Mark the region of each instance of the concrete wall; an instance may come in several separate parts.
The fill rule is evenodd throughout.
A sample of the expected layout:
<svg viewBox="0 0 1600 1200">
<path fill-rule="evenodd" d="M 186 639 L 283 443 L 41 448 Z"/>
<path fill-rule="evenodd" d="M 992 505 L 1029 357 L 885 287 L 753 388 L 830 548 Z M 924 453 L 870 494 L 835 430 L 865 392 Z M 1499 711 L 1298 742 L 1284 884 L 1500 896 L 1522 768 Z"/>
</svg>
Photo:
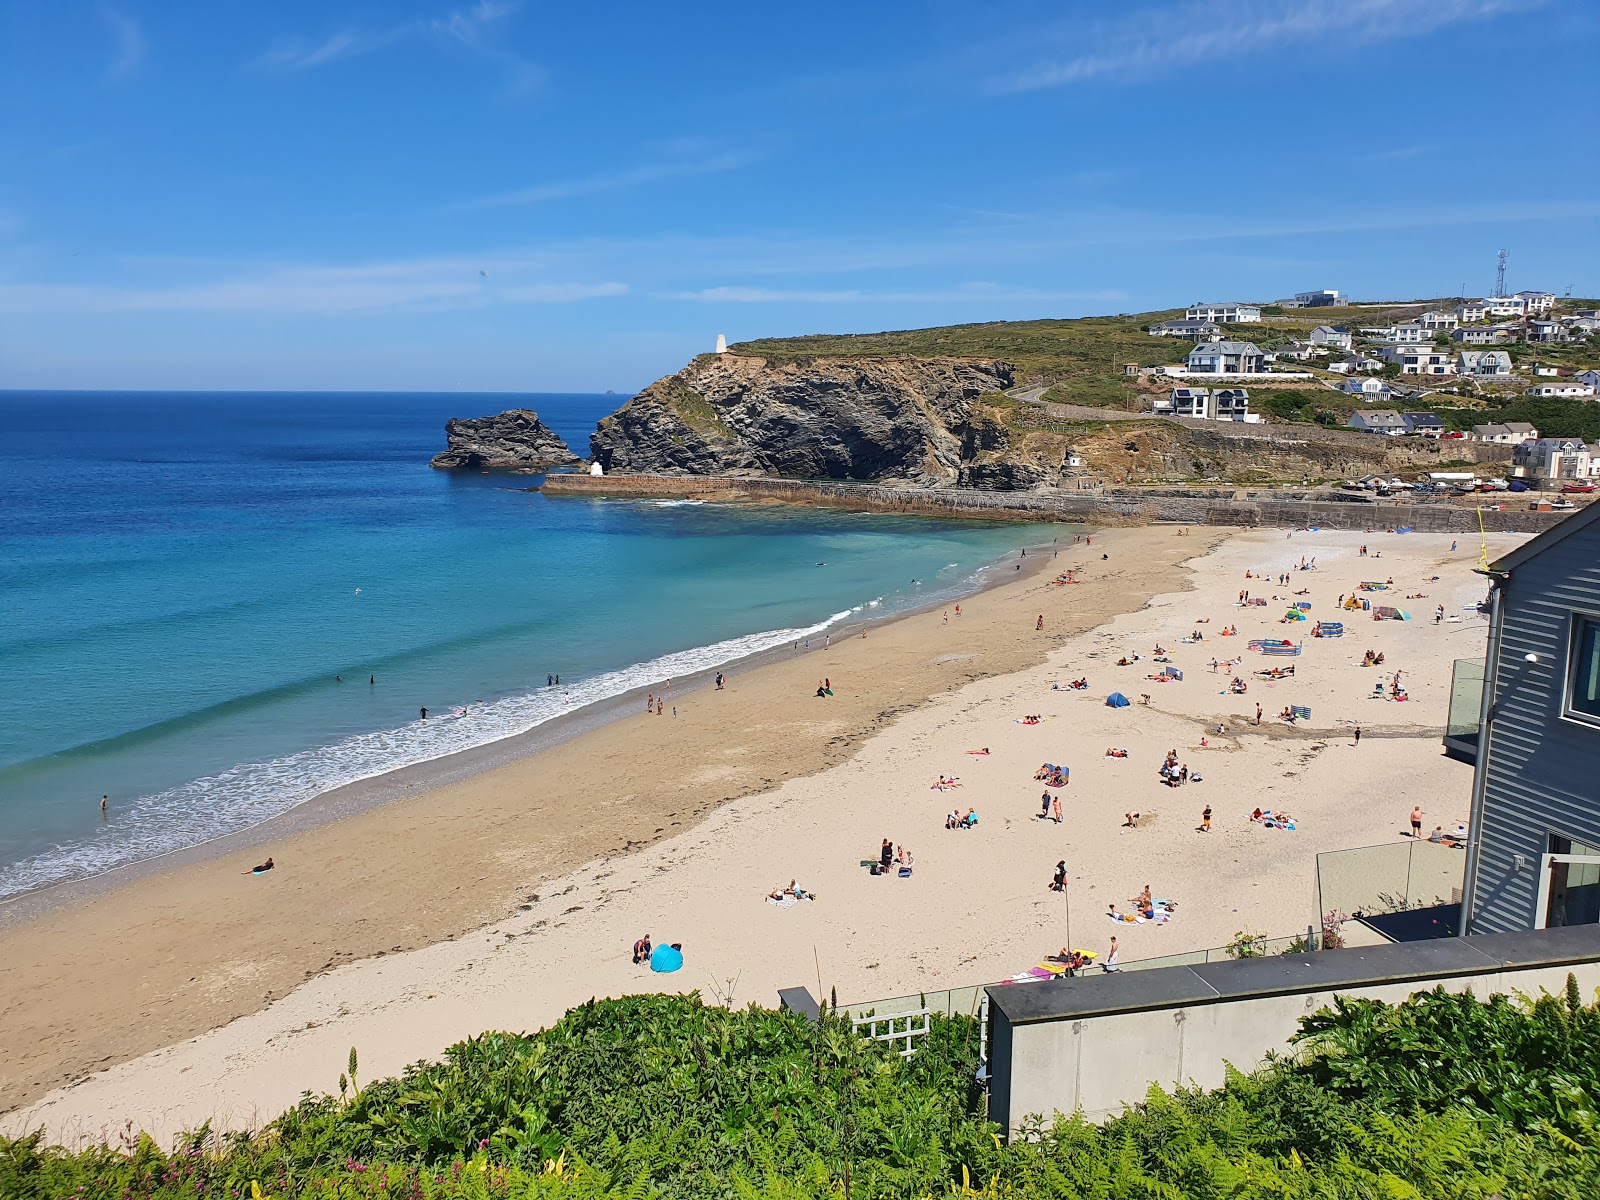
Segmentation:
<svg viewBox="0 0 1600 1200">
<path fill-rule="evenodd" d="M 1455 939 L 1251 960 L 990 989 L 990 1116 L 1013 1132 L 1029 1120 L 1080 1111 L 1097 1121 L 1145 1098 L 1151 1086 L 1222 1086 L 1228 1064 L 1248 1073 L 1272 1052 L 1286 1053 L 1299 1021 L 1341 995 L 1395 1002 L 1436 986 L 1475 994 L 1561 992 L 1570 971 L 1590 998 L 1600 984 L 1600 928 L 1589 926 L 1527 935 L 1511 942 L 1503 938 Z"/>
<path fill-rule="evenodd" d="M 1312 526 L 1351 530 L 1384 529 L 1408 526 L 1419 531 L 1469 534 L 1478 531 L 1478 511 L 1444 504 L 1384 505 L 1332 501 L 1246 500 L 1169 492 L 1102 494 L 982 491 L 950 488 L 926 489 L 776 479 L 697 476 L 603 476 L 552 474 L 540 489 L 550 496 L 698 498 L 715 501 L 768 502 L 902 514 L 1017 521 L 1063 521 L 1101 526 L 1169 523 L 1291 528 Z M 1531 512 L 1525 509 L 1483 513 L 1484 527 L 1493 532 L 1539 532 L 1559 522 L 1567 514 Z"/>
</svg>

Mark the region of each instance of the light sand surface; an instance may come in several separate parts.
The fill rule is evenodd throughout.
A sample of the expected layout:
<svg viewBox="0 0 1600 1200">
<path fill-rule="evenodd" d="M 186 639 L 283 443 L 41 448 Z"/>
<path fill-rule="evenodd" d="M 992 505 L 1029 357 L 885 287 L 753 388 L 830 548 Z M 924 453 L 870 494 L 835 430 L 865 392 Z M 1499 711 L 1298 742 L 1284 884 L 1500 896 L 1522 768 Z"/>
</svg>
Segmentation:
<svg viewBox="0 0 1600 1200">
<path fill-rule="evenodd" d="M 185 974 L 191 936 L 225 942 L 232 966 L 208 959 L 209 971 L 251 972 L 260 960 L 323 944 L 352 929 L 330 905 L 347 898 L 328 873 L 369 878 L 383 896 L 360 919 L 404 925 L 443 890 L 494 889 L 522 859 L 536 878 L 551 807 L 530 808 L 529 830 L 505 819 L 506 795 L 541 793 L 572 773 L 576 825 L 600 823 L 614 841 L 669 796 L 684 831 L 629 854 L 604 856 L 537 888 L 539 899 L 464 937 L 336 967 L 228 1025 L 108 1069 L 0 1122 L 7 1129 L 44 1123 L 55 1138 L 96 1136 L 130 1118 L 163 1138 L 206 1119 L 236 1127 L 268 1119 L 307 1089 L 331 1089 L 352 1044 L 370 1075 L 386 1074 L 485 1028 L 538 1028 L 589 996 L 682 989 L 773 1005 L 778 987 L 821 984 L 847 1002 L 1007 978 L 1067 943 L 1066 902 L 1047 886 L 1057 859 L 1069 864 L 1073 943 L 1101 950 L 1116 932 L 1127 960 L 1224 944 L 1240 929 L 1290 935 L 1316 920 L 1312 865 L 1317 851 L 1398 840 L 1413 802 L 1447 825 L 1466 815 L 1471 771 L 1439 753 L 1451 659 L 1481 655 L 1486 624 L 1470 607 L 1483 594 L 1474 545 L 1449 553 L 1449 536 L 1254 531 L 1233 536 L 1182 572 L 1170 565 L 1217 542 L 1216 531 L 1160 528 L 1097 534 L 1092 548 L 1066 547 L 1054 567 L 1085 564 L 1087 585 L 1050 588 L 1041 578 L 963 601 L 961 617 L 921 614 L 792 664 L 781 664 L 683 705 L 680 721 L 642 717 L 474 781 L 330 827 L 278 852 L 278 878 L 241 880 L 228 859 L 118 895 L 131 927 L 120 953 L 103 936 L 98 1018 L 116 1028 L 145 1021 L 142 1001 L 121 974 L 125 960 L 159 984 L 145 940 L 164 921 L 161 948 Z M 1280 625 L 1285 603 L 1238 609 L 1238 590 L 1281 597 L 1308 587 L 1316 618 L 1361 579 L 1390 578 L 1414 622 L 1380 622 L 1348 612 L 1343 640 L 1311 640 L 1310 625 Z M 71 1040 L 75 1003 L 34 941 L 31 978 L 5 964 L 7 1047 L 16 1047 L 14 1012 L 29 1012 L 37 1035 Z M 1103 914 L 1109 902 L 1124 907 L 1145 883 L 1179 905 L 1172 923 L 1116 926 Z M 685 944 L 685 970 L 659 977 L 630 964 L 629 946 L 644 933 Z M 1045 760 L 1071 766 L 1063 824 L 1041 821 L 1035 769 Z M 872 877 L 861 865 L 887 836 L 914 853 L 911 879 Z M 1379 672 L 1358 665 L 1366 647 L 1386 652 L 1385 679 L 1399 668 L 1413 699 L 1398 704 L 1369 697 Z M 882 687 L 886 671 L 915 708 L 875 703 L 870 721 L 848 706 L 853 688 Z M 1285 634 L 1306 643 L 1300 658 L 1268 660 L 1245 649 L 1249 637 Z M 786 909 L 764 903 L 766 891 L 793 878 L 821 897 Z M 1174 790 L 1156 774 L 1169 747 L 1203 779 Z M 1182 683 L 1145 683 L 1157 640 L 1187 676 Z M 1246 819 L 1253 805 L 1291 809 L 1298 831 L 1269 830 Z M 1249 694 L 1225 695 L 1228 676 L 1208 663 L 1242 654 Z M 1289 570 L 1305 555 L 1318 561 L 1283 588 L 1243 574 Z M 1308 727 L 1288 729 L 1269 718 L 1289 702 L 1312 707 Z M 1273 662 L 1297 666 L 1295 680 L 1268 686 L 1247 673 Z M 691 825 L 710 781 L 735 799 Z M 947 832 L 943 818 L 953 807 L 978 809 L 977 829 Z M 1151 707 L 1106 708 L 1109 691 L 1152 694 Z M 68 911 L 0 941 L 0 954 L 53 921 L 89 920 Z M 216 984 L 205 977 L 165 999 L 175 1010 Z M 1050 653 L 1040 665 L 1033 616 L 1043 612 Z M 809 690 L 826 673 L 841 695 L 817 701 Z M 1214 807 L 1213 832 L 1195 832 L 1205 804 Z M 932 790 L 939 774 L 960 776 L 956 791 Z M 1088 693 L 1051 690 L 1082 674 Z M 820 751 L 833 765 L 780 783 L 814 764 Z M 1461 623 L 1432 624 L 1437 602 Z M 263 926 L 248 939 L 231 932 L 240 921 Z M 392 873 L 371 858 L 405 853 Z M 567 852 L 585 842 L 561 824 Z M 1038 727 L 1015 723 L 1028 712 L 1049 718 Z M 1143 812 L 1140 828 L 1123 827 L 1124 812 Z M 1127 747 L 1128 759 L 1103 758 L 1107 746 Z M 1363 541 L 1383 557 L 1357 559 Z M 1493 555 L 1518 539 L 1492 538 Z M 1258 698 L 1268 720 L 1251 725 Z"/>
</svg>

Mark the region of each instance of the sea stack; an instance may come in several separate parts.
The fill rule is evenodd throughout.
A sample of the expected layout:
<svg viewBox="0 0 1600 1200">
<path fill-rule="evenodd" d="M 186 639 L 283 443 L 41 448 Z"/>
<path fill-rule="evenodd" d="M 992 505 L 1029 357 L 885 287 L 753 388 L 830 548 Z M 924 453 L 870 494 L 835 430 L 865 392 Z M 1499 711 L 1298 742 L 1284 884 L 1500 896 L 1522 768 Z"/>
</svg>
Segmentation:
<svg viewBox="0 0 1600 1200">
<path fill-rule="evenodd" d="M 531 410 L 513 409 L 495 415 L 476 418 L 453 418 L 446 422 L 448 449 L 431 459 L 431 467 L 442 469 L 506 470 L 534 472 L 558 467 L 579 465 L 581 461 L 559 437 Z"/>
</svg>

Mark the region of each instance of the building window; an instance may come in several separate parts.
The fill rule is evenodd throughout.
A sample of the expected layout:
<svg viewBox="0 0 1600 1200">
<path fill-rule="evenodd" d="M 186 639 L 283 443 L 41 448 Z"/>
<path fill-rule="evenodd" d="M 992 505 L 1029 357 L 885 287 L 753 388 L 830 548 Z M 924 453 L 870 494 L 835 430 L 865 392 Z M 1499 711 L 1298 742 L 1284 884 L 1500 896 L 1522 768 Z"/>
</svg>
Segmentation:
<svg viewBox="0 0 1600 1200">
<path fill-rule="evenodd" d="M 1567 706 L 1567 715 L 1592 722 L 1600 723 L 1600 619 L 1575 614 Z"/>
<path fill-rule="evenodd" d="M 1600 850 L 1553 834 L 1550 838 L 1550 854 L 1555 855 L 1577 856 L 1591 860 L 1576 863 L 1550 862 L 1549 893 L 1545 916 L 1545 928 L 1551 928 L 1572 925 L 1600 923 Z"/>
</svg>

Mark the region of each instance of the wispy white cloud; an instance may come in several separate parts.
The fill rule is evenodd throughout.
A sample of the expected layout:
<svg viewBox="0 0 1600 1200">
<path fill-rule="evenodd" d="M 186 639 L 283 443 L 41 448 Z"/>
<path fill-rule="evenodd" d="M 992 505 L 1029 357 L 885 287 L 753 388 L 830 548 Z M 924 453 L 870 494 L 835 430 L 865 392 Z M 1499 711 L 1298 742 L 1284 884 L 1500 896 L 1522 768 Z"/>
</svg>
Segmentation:
<svg viewBox="0 0 1600 1200">
<path fill-rule="evenodd" d="M 955 303 L 979 300 L 996 302 L 1089 300 L 1113 302 L 1125 299 L 1126 293 L 1116 290 L 1068 292 L 982 283 L 971 283 L 960 286 L 919 290 L 867 291 L 856 289 L 775 289 L 735 286 L 721 286 L 671 294 L 669 298 L 710 303 Z"/>
<path fill-rule="evenodd" d="M 1027 91 L 1105 78 L 1142 78 L 1161 70 L 1255 54 L 1296 43 L 1327 39 L 1346 45 L 1422 36 L 1456 23 L 1485 19 L 1541 6 L 1546 0 L 1289 0 L 1231 0 L 1227 3 L 1199 0 L 1182 8 L 1168 11 L 1155 20 L 1147 11 L 1087 29 L 1080 24 L 1059 31 L 1059 39 L 1071 45 L 1070 53 L 994 80 L 997 90 Z"/>
<path fill-rule="evenodd" d="M 606 280 L 594 282 L 547 278 L 547 265 L 538 256 L 486 258 L 437 258 L 349 265 L 246 265 L 225 273 L 210 266 L 211 277 L 197 282 L 178 282 L 171 277 L 181 270 L 191 275 L 207 269 L 208 264 L 169 262 L 160 277 L 113 283 L 0 283 L 0 313 L 189 312 L 345 314 L 403 310 L 444 310 L 508 304 L 561 303 L 624 295 L 630 290 L 625 283 Z"/>
<path fill-rule="evenodd" d="M 277 40 L 254 64 L 269 70 L 304 71 L 363 56 L 409 41 L 427 41 L 464 48 L 476 54 L 500 61 L 512 70 L 514 85 L 520 88 L 534 85 L 541 76 L 538 68 L 504 46 L 493 33 L 518 6 L 506 0 L 479 0 L 469 6 L 453 9 L 438 17 L 419 19 L 380 29 L 347 28 L 318 39 L 291 37 Z"/>
<path fill-rule="evenodd" d="M 526 205 L 574 198 L 612 191 L 624 190 L 668 179 L 719 173 L 735 170 L 756 160 L 753 154 L 723 150 L 698 155 L 645 163 L 628 168 L 581 177 L 538 184 L 512 192 L 468 202 L 464 207 L 475 208 Z"/>
<path fill-rule="evenodd" d="M 106 4 L 101 4 L 98 11 L 113 40 L 113 57 L 109 70 L 110 78 L 121 78 L 135 70 L 144 59 L 147 48 L 140 24 L 136 18 L 121 12 Z"/>
</svg>

